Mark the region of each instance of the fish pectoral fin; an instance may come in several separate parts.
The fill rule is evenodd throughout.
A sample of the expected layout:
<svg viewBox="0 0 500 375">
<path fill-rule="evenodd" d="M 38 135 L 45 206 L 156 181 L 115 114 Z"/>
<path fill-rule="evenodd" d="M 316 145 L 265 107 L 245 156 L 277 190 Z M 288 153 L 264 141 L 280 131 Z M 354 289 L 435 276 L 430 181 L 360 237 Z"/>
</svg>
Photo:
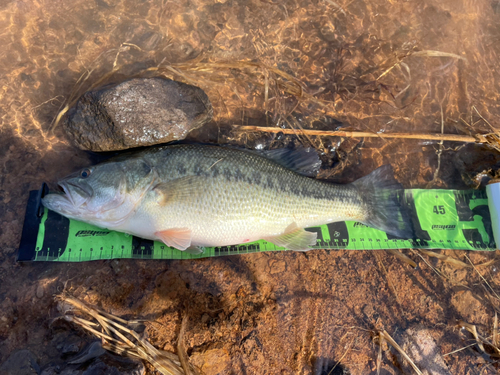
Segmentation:
<svg viewBox="0 0 500 375">
<path fill-rule="evenodd" d="M 204 179 L 198 176 L 186 176 L 181 178 L 157 184 L 151 190 L 157 194 L 157 201 L 160 206 L 164 206 L 173 201 L 183 201 L 194 198 L 203 191 L 204 185 Z"/>
<path fill-rule="evenodd" d="M 155 236 L 157 237 L 169 247 L 173 247 L 180 250 L 185 250 L 191 246 L 191 242 L 192 234 L 191 230 L 187 228 L 172 228 L 167 230 L 159 231 L 155 232 Z"/>
<path fill-rule="evenodd" d="M 317 233 L 313 232 L 309 232 L 303 229 L 297 227 L 296 223 L 293 223 L 286 229 L 284 234 L 278 236 L 267 238 L 265 240 L 274 244 L 277 246 L 284 247 L 290 250 L 299 251 L 306 251 L 311 250 L 310 246 L 315 245 L 317 237 Z"/>
</svg>

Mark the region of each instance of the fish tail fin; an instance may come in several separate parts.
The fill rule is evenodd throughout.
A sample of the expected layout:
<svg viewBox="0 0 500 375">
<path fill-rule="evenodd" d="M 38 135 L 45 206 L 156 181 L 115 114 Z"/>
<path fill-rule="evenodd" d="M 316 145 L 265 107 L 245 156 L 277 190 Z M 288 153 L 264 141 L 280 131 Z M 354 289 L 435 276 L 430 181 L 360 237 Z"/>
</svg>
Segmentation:
<svg viewBox="0 0 500 375">
<path fill-rule="evenodd" d="M 393 171 L 391 165 L 386 165 L 377 169 L 370 174 L 354 182 L 352 185 L 356 187 L 359 193 L 366 205 L 368 214 L 365 219 L 361 221 L 364 224 L 383 231 L 394 236 L 407 239 L 413 238 L 414 234 L 411 218 L 401 205 L 398 196 L 404 193 L 402 186 L 394 177 Z"/>
</svg>

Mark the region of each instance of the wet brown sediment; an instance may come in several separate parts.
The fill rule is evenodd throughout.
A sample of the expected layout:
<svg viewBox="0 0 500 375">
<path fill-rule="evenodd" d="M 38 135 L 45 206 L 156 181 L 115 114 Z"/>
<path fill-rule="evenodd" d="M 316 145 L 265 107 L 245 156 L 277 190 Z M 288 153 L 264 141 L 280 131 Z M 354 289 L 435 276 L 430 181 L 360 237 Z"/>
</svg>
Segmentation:
<svg viewBox="0 0 500 375">
<path fill-rule="evenodd" d="M 499 110 L 498 35 L 499 5 L 495 2 L 449 1 L 394 2 L 382 0 L 369 1 L 201 2 L 137 2 L 108 0 L 94 2 L 4 2 L 0 7 L 0 121 L 0 363 L 16 349 L 29 348 L 42 364 L 61 360 L 55 342 L 70 329 L 50 327 L 48 322 L 57 315 L 51 294 L 65 290 L 116 315 L 158 320 L 161 324 L 149 332 L 151 342 L 161 349 L 175 351 L 184 311 L 190 311 L 183 342 L 192 361 L 206 373 L 328 373 L 335 365 L 354 374 L 376 373 L 378 346 L 372 338 L 384 328 L 390 335 L 418 324 L 428 328 L 451 373 L 497 372 L 495 360 L 478 354 L 473 348 L 449 354 L 471 343 L 472 336 L 454 324 L 458 319 L 477 326 L 481 336 L 491 335 L 498 300 L 473 268 L 459 268 L 428 256 L 404 251 L 419 267 L 415 270 L 385 252 L 318 251 L 306 253 L 253 254 L 192 262 L 105 261 L 82 264 L 14 264 L 28 191 L 87 165 L 90 156 L 70 146 L 59 129 L 49 133 L 51 123 L 73 92 L 80 93 L 92 86 L 129 77 L 153 67 L 147 74 L 165 73 L 179 80 L 194 79 L 207 91 L 215 108 L 215 123 L 192 136 L 201 141 L 277 147 L 296 141 L 324 152 L 325 169 L 319 176 L 347 183 L 386 163 L 393 164 L 398 180 L 408 187 L 439 187 L 462 188 L 475 185 L 475 174 L 498 168 L 498 152 L 480 145 L 418 140 L 321 137 L 303 134 L 300 129 L 473 135 L 487 133 L 497 126 Z M 497 293 L 499 280 L 496 253 L 471 253 L 447 250 L 441 254 L 477 264 L 494 261 L 479 271 Z M 297 135 L 233 132 L 231 124 L 292 127 Z M 384 344 L 381 368 L 389 373 L 399 373 L 401 356 Z M 259 63 L 258 68 L 227 69 L 220 65 L 241 61 Z M 196 63 L 211 67 L 209 72 L 198 71 Z M 421 51 L 437 51 L 450 54 L 433 55 Z"/>
</svg>

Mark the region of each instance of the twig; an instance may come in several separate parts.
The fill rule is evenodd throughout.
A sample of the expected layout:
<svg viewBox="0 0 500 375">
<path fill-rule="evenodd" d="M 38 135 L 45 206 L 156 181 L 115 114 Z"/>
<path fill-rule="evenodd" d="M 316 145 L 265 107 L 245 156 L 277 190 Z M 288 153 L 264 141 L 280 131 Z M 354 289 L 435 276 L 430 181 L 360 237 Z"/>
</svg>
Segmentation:
<svg viewBox="0 0 500 375">
<path fill-rule="evenodd" d="M 402 133 L 378 133 L 355 131 L 329 131 L 321 130 L 303 129 L 302 131 L 304 135 L 319 136 L 354 137 L 381 138 L 415 139 L 426 140 L 448 141 L 467 142 L 475 143 L 477 142 L 481 143 L 486 141 L 482 135 L 472 136 L 449 134 L 442 134 L 438 133 L 428 134 Z M 237 131 L 246 132 L 263 132 L 274 133 L 295 134 L 295 130 L 272 127 L 267 127 L 243 125 L 232 125 Z"/>
</svg>

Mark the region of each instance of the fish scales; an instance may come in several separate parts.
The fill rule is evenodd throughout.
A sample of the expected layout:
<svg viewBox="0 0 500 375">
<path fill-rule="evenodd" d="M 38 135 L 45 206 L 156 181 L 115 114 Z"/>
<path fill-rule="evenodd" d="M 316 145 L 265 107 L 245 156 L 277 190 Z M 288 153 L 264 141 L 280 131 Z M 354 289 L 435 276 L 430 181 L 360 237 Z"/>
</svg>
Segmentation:
<svg viewBox="0 0 500 375">
<path fill-rule="evenodd" d="M 163 154 L 156 153 L 150 157 L 145 156 L 144 160 L 158 170 L 159 180 L 165 181 L 174 180 L 188 176 L 197 176 L 203 178 L 198 187 L 200 194 L 195 197 L 173 203 L 167 208 L 157 206 L 154 199 L 145 203 L 143 216 L 152 212 L 163 222 L 163 227 L 191 227 L 195 234 L 192 240 L 194 245 L 218 246 L 245 242 L 278 235 L 294 222 L 300 227 L 308 227 L 334 221 L 363 219 L 364 215 L 362 202 L 355 188 L 351 186 L 334 185 L 302 176 L 258 155 L 226 148 L 217 147 L 203 148 L 201 152 L 199 147 L 190 145 L 182 145 L 170 149 L 170 152 Z M 169 165 L 177 165 L 176 172 L 172 174 Z"/>
<path fill-rule="evenodd" d="M 194 247 L 231 245 L 264 239 L 295 250 L 306 250 L 315 243 L 316 235 L 302 229 L 336 221 L 355 220 L 404 235 L 409 233 L 401 228 L 400 218 L 390 219 L 395 215 L 393 202 L 382 199 L 378 192 L 399 186 L 387 169 L 382 168 L 352 184 L 337 185 L 304 176 L 256 153 L 225 147 L 201 145 L 177 145 L 152 148 L 140 152 L 124 155 L 83 171 L 80 176 L 71 176 L 60 183 L 67 196 L 44 197 L 44 204 L 64 215 L 104 227 L 163 242 L 183 250 Z M 99 204 L 106 206 L 107 210 L 100 209 Z"/>
</svg>

